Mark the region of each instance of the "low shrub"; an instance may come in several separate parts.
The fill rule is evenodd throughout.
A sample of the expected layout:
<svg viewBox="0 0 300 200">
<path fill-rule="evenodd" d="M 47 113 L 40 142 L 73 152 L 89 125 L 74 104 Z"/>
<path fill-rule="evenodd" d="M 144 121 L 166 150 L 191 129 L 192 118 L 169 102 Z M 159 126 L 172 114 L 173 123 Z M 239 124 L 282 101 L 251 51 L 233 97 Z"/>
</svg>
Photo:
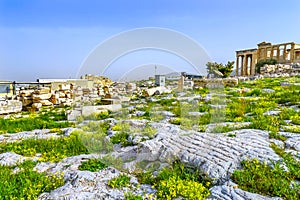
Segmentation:
<svg viewBox="0 0 300 200">
<path fill-rule="evenodd" d="M 296 133 L 300 133 L 300 126 L 285 126 L 283 127 L 284 131 L 289 132 Z"/>
<path fill-rule="evenodd" d="M 116 124 L 112 127 L 113 132 L 114 131 L 119 131 L 128 132 L 130 131 L 130 127 L 129 123 L 120 122 Z"/>
<path fill-rule="evenodd" d="M 130 181 L 131 179 L 128 175 L 124 174 L 121 175 L 108 181 L 108 185 L 113 188 L 117 188 L 128 187 L 130 185 Z"/>
<path fill-rule="evenodd" d="M 279 115 L 282 119 L 286 120 L 290 120 L 293 116 L 297 115 L 297 113 L 294 109 L 290 108 L 283 108 L 282 110 L 281 108 L 281 113 Z M 294 118 L 297 119 L 297 118 L 298 117 Z M 297 121 L 296 119 L 295 122 Z"/>
<path fill-rule="evenodd" d="M 123 171 L 124 170 L 123 165 L 124 162 L 123 161 L 121 158 L 115 157 L 108 154 L 106 155 L 101 158 L 101 162 L 106 164 L 108 166 L 112 166 L 117 169 L 121 171 Z"/>
<path fill-rule="evenodd" d="M 199 108 L 199 112 L 209 112 L 210 110 L 210 106 L 206 104 L 200 104 Z"/>
<path fill-rule="evenodd" d="M 124 132 L 120 132 L 118 133 L 117 133 L 110 138 L 111 143 L 113 144 L 117 144 L 122 143 L 120 144 L 124 147 L 128 146 L 132 146 L 134 144 L 128 141 L 129 135 L 129 133 Z"/>
<path fill-rule="evenodd" d="M 281 125 L 284 125 L 285 123 L 279 116 L 275 116 L 263 115 L 261 114 L 257 116 L 250 119 L 251 123 L 249 127 L 249 128 L 265 130 L 269 131 L 278 132 Z"/>
<path fill-rule="evenodd" d="M 52 128 L 51 130 L 50 128 L 50 133 L 56 133 L 61 135 L 65 132 L 59 128 Z"/>
<path fill-rule="evenodd" d="M 269 138 L 271 139 L 275 139 L 279 140 L 284 141 L 287 139 L 285 136 L 281 135 L 280 134 L 276 132 L 270 131 L 269 134 Z"/>
<path fill-rule="evenodd" d="M 19 172 L 13 173 L 13 171 L 16 166 L 0 166 L 0 199 L 36 199 L 41 193 L 45 192 L 49 192 L 57 188 L 62 186 L 64 183 L 62 175 L 48 175 L 45 173 L 39 173 L 33 170 L 33 167 L 37 164 L 31 161 L 26 161 L 18 166 L 17 166 L 20 170 Z"/>
<path fill-rule="evenodd" d="M 126 193 L 125 193 L 124 197 L 125 195 L 125 200 L 143 200 L 143 197 L 140 195 L 135 195 L 130 192 Z"/>
<path fill-rule="evenodd" d="M 178 118 L 171 118 L 169 121 L 171 124 L 180 125 L 181 121 L 181 119 L 177 117 Z"/>
<path fill-rule="evenodd" d="M 227 118 L 232 119 L 239 117 L 244 117 L 247 111 L 246 109 L 249 103 L 246 100 L 242 99 L 237 99 L 227 104 L 226 110 L 226 114 Z"/>
<path fill-rule="evenodd" d="M 256 159 L 252 160 L 244 161 L 241 163 L 244 170 L 235 170 L 232 176 L 232 180 L 239 185 L 239 188 L 254 193 L 258 193 L 267 196 L 276 197 L 274 196 L 281 197 L 284 199 L 295 199 L 295 200 L 300 198 L 300 185 L 293 182 L 295 178 L 292 173 L 284 169 L 280 163 L 274 163 L 274 168 L 266 164 L 268 163 L 261 163 Z"/>
<path fill-rule="evenodd" d="M 150 125 L 148 124 L 146 124 L 145 127 L 143 127 L 140 131 L 144 137 L 145 136 L 146 136 L 150 138 L 150 139 L 153 138 L 157 131 L 157 130 Z M 138 129 L 137 131 L 139 131 Z"/>
<path fill-rule="evenodd" d="M 86 132 L 78 130 L 79 131 L 75 131 L 79 136 L 79 138 L 83 146 L 87 149 L 89 153 L 96 153 L 105 154 L 111 152 L 113 149 L 113 145 L 107 137 L 106 133 L 100 132 L 102 131 L 96 132 Z"/>
<path fill-rule="evenodd" d="M 213 133 L 222 133 L 229 132 L 233 130 L 234 130 L 234 128 L 227 125 L 219 125 L 215 126 L 212 130 Z"/>
<path fill-rule="evenodd" d="M 294 115 L 296 116 L 292 116 L 291 119 L 293 124 L 300 125 L 300 116 L 298 115 Z"/>
<path fill-rule="evenodd" d="M 272 58 L 268 59 L 264 59 L 257 62 L 256 67 L 256 72 L 259 73 L 260 73 L 260 68 L 264 66 L 265 64 L 269 65 L 273 65 L 277 64 L 277 60 Z"/>
<path fill-rule="evenodd" d="M 257 88 L 255 89 L 254 89 L 250 91 L 245 94 L 247 96 L 256 96 L 257 97 L 261 95 L 262 94 L 262 90 Z"/>
<path fill-rule="evenodd" d="M 101 170 L 108 167 L 108 166 L 99 159 L 91 159 L 89 160 L 81 163 L 81 164 L 78 169 L 81 170 L 85 170 L 89 171 L 94 172 Z"/>
<path fill-rule="evenodd" d="M 161 170 L 155 178 L 150 171 L 143 173 L 137 174 L 138 179 L 140 183 L 145 184 L 149 184 L 153 185 L 157 190 L 157 197 L 160 199 L 173 199 L 177 197 L 183 197 L 187 199 L 205 199 L 210 193 L 208 188 L 210 185 L 210 180 L 200 174 L 199 171 L 193 168 L 185 167 L 184 164 L 176 160 L 170 167 L 166 167 Z"/>
<path fill-rule="evenodd" d="M 285 152 L 285 150 L 281 148 L 274 144 L 271 144 L 272 149 L 279 155 L 283 158 L 285 163 L 288 168 L 289 171 L 288 172 L 289 177 L 296 180 L 297 182 L 300 178 L 300 161 L 296 158 L 290 153 Z M 298 186 L 300 190 L 300 188 L 300 185 L 298 182 Z M 300 191 L 299 189 L 298 193 L 299 192 L 298 194 L 300 194 Z"/>
<path fill-rule="evenodd" d="M 108 128 L 109 130 L 110 125 L 106 122 L 100 122 L 102 123 L 96 122 L 89 122 L 88 124 L 80 128 L 83 130 L 83 131 L 97 133 L 102 133 L 106 135 L 107 133 Z"/>
<path fill-rule="evenodd" d="M 19 142 L 9 143 L 0 143 L 0 153 L 9 152 L 14 152 L 21 155 L 26 156 L 33 156 L 38 153 L 41 153 L 40 161 L 47 161 L 56 162 L 66 157 L 71 156 L 88 153 L 87 149 L 82 143 L 78 135 L 78 134 L 73 133 L 68 137 L 64 137 L 45 139 L 38 139 L 32 138 L 23 140 Z"/>
<path fill-rule="evenodd" d="M 6 119 L 0 118 L 0 133 L 14 133 L 24 131 L 29 131 L 37 129 L 43 129 L 62 128 L 74 126 L 74 124 L 66 121 L 60 122 L 54 120 L 49 117 L 42 117 L 42 118 L 33 115 L 25 118 L 13 119 Z"/>
<path fill-rule="evenodd" d="M 192 200 L 195 199 L 201 200 L 202 199 L 206 199 L 206 198 L 210 193 L 208 189 L 206 188 L 200 183 L 190 180 L 183 180 L 178 178 L 178 177 L 173 176 L 166 180 L 162 180 L 157 187 L 158 192 L 157 193 L 157 197 L 161 199 L 165 199 L 169 200 L 173 199 L 177 197 L 181 197 Z"/>
<path fill-rule="evenodd" d="M 82 117 L 86 120 L 101 120 L 109 118 L 111 114 L 111 111 L 104 111 L 97 113 L 93 113 L 87 116 Z"/>
</svg>

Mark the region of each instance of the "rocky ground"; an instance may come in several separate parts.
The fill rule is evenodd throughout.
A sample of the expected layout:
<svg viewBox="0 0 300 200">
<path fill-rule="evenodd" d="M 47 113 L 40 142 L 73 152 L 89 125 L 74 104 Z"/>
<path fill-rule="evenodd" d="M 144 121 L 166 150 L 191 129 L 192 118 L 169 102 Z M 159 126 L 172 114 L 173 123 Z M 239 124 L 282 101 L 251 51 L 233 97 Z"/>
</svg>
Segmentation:
<svg viewBox="0 0 300 200">
<path fill-rule="evenodd" d="M 140 161 L 167 163 L 170 159 L 179 158 L 181 161 L 197 167 L 205 174 L 212 178 L 215 186 L 210 189 L 211 193 L 209 199 L 280 199 L 266 197 L 241 190 L 237 185 L 230 180 L 230 176 L 234 170 L 240 168 L 240 162 L 245 159 L 252 159 L 256 158 L 261 161 L 277 161 L 281 159 L 270 147 L 270 143 L 273 142 L 283 145 L 282 141 L 270 139 L 267 131 L 251 129 L 242 129 L 220 134 L 199 132 L 190 130 L 182 130 L 179 126 L 170 124 L 158 123 L 154 123 L 151 125 L 157 129 L 156 138 L 145 141 L 136 146 L 120 148 L 112 154 L 123 159 L 124 163 L 128 170 L 133 171 L 134 163 Z M 113 189 L 107 186 L 107 181 L 114 177 L 117 177 L 121 172 L 113 167 L 113 166 L 98 172 L 81 171 L 77 168 L 82 162 L 92 158 L 100 158 L 101 154 L 86 154 L 66 158 L 57 163 L 43 162 L 38 163 L 34 169 L 39 172 L 45 172 L 54 174 L 63 172 L 64 175 L 65 185 L 49 193 L 44 193 L 39 196 L 39 199 L 123 199 L 125 191 L 132 191 L 136 194 L 150 194 L 156 191 L 148 185 L 142 185 L 138 187 L 138 181 L 133 175 L 131 181 L 133 188 Z M 34 131 L 5 135 L 1 135 L 1 141 L 5 140 L 10 142 L 31 137 L 43 138 L 50 137 L 61 137 L 54 133 L 50 133 L 46 130 Z M 292 133 L 281 132 L 288 138 L 285 143 L 286 151 L 292 151 L 298 154 L 300 153 L 300 136 Z M 14 153 L 9 152 L 0 154 L 0 165 L 12 165 L 30 158 L 24 157 Z M 65 133 L 69 133 L 70 129 L 65 129 Z M 229 137 L 232 133 L 236 137 Z"/>
<path fill-rule="evenodd" d="M 202 125 L 186 127 L 174 122 L 176 117 L 175 109 L 166 106 L 151 110 L 150 117 L 145 117 L 147 113 L 146 104 L 154 104 L 162 99 L 166 100 L 174 99 L 172 95 L 156 98 L 136 100 L 126 107 L 126 112 L 107 119 L 97 121 L 98 124 L 107 123 L 109 127 L 105 139 L 109 140 L 121 131 L 119 125 L 128 124 L 127 131 L 131 133 L 126 142 L 131 145 L 114 144 L 113 149 L 109 155 L 117 159 L 115 163 L 110 163 L 110 167 L 94 172 L 78 169 L 83 162 L 93 158 L 102 159 L 107 154 L 94 152 L 68 157 L 56 162 L 43 162 L 39 161 L 40 154 L 28 157 L 11 152 L 0 153 L 0 165 L 7 166 L 14 166 L 27 160 L 37 161 L 34 170 L 40 173 L 53 174 L 63 174 L 64 185 L 51 191 L 40 194 L 37 199 L 125 199 L 125 194 L 129 192 L 135 195 L 141 195 L 146 199 L 154 199 L 157 191 L 153 186 L 139 183 L 135 173 L 138 163 L 145 163 L 143 170 L 151 169 L 155 175 L 164 167 L 169 165 L 173 160 L 179 160 L 189 166 L 195 167 L 205 176 L 212 180 L 212 185 L 208 199 L 282 199 L 276 196 L 270 197 L 242 190 L 231 178 L 235 170 L 242 169 L 241 161 L 256 159 L 260 162 L 272 166 L 278 161 L 284 169 L 286 168 L 284 160 L 271 146 L 275 144 L 286 152 L 291 153 L 298 161 L 300 157 L 300 136 L 297 132 L 298 125 L 297 123 L 299 108 L 298 102 L 292 104 L 294 105 L 279 103 L 268 108 L 264 107 L 257 113 L 256 106 L 249 112 L 245 112 L 234 119 L 216 123 L 212 122 L 205 124 L 205 129 Z M 249 101 L 250 107 L 255 101 L 258 108 L 264 96 L 273 95 L 276 91 L 270 88 L 262 88 L 260 95 L 253 95 L 253 89 L 241 88 L 231 90 L 225 95 L 218 95 L 222 100 L 220 105 L 212 100 L 212 94 L 187 96 L 181 94 L 176 97 L 191 105 L 203 101 L 208 108 L 219 109 L 225 109 L 224 102 L 231 103 L 235 101 L 239 102 Z M 84 126 L 95 121 L 86 119 L 76 124 L 76 128 L 63 128 L 60 133 L 49 129 L 45 129 L 5 134 L 0 134 L 0 142 L 10 144 L 30 138 L 39 139 L 69 137 L 71 132 L 75 130 L 84 130 Z M 108 186 L 108 181 L 124 173 L 130 176 L 130 187 L 114 188 Z M 197 111 L 192 108 L 186 112 L 190 119 L 203 117 L 208 114 L 206 110 Z M 293 117 L 283 117 L 279 124 L 271 120 L 281 117 L 288 108 L 290 113 L 293 113 Z M 273 125 L 255 122 L 256 117 L 260 117 L 264 120 L 268 119 Z M 147 127 L 155 132 L 150 134 L 141 131 L 140 127 Z M 173 102 L 169 105 L 184 107 L 185 103 Z M 249 93 L 250 95 L 234 97 L 235 93 Z M 276 137 L 269 136 L 271 132 L 276 132 Z M 221 127 L 225 127 L 224 131 L 216 131 Z M 203 128 L 199 131 L 198 126 Z M 121 115 L 124 119 L 119 119 Z M 17 172 L 19 168 L 13 170 Z"/>
</svg>

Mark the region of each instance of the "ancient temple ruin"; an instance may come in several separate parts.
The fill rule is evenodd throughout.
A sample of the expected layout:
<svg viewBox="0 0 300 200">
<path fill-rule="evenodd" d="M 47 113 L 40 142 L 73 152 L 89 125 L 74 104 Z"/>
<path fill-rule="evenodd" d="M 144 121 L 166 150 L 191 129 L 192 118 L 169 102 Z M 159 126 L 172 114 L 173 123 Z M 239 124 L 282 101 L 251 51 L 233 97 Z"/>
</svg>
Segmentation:
<svg viewBox="0 0 300 200">
<path fill-rule="evenodd" d="M 259 47 L 255 48 L 236 51 L 236 76 L 250 76 L 256 74 L 255 67 L 257 62 L 261 60 L 270 59 L 275 59 L 279 63 L 283 64 L 300 63 L 300 45 L 293 42 L 284 43 L 278 44 L 272 44 L 268 42 L 262 42 L 256 45 Z"/>
</svg>

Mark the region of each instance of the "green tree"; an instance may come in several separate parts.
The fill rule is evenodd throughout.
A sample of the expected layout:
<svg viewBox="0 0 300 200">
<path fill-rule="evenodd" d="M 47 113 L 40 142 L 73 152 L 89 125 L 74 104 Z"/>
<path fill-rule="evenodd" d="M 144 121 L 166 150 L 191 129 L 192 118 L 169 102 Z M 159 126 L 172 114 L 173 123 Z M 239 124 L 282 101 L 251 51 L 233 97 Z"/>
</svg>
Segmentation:
<svg viewBox="0 0 300 200">
<path fill-rule="evenodd" d="M 259 73 L 260 73 L 260 68 L 264 66 L 266 64 L 270 65 L 274 65 L 277 64 L 277 60 L 272 58 L 270 59 L 264 59 L 257 62 L 256 67 L 256 72 Z"/>
<path fill-rule="evenodd" d="M 225 65 L 221 64 L 223 63 L 209 62 L 206 64 L 208 73 L 210 74 L 214 74 L 215 77 L 220 77 L 224 78 L 229 77 L 233 70 L 234 61 L 230 62 L 229 60 L 228 63 Z"/>
</svg>

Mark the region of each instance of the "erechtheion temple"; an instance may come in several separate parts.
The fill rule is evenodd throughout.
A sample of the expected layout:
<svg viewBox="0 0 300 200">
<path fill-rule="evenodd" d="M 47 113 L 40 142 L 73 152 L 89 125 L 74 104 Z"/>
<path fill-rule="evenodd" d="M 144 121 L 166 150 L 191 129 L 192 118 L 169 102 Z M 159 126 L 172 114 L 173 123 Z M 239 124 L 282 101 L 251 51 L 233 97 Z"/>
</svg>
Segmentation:
<svg viewBox="0 0 300 200">
<path fill-rule="evenodd" d="M 284 43 L 280 44 L 272 44 L 268 42 L 262 42 L 257 44 L 258 48 L 248 49 L 236 51 L 236 76 L 249 76 L 255 74 L 255 67 L 257 62 L 261 60 L 268 59 L 275 59 L 279 63 L 283 64 L 300 63 L 300 44 L 296 44 L 293 42 Z"/>
</svg>

